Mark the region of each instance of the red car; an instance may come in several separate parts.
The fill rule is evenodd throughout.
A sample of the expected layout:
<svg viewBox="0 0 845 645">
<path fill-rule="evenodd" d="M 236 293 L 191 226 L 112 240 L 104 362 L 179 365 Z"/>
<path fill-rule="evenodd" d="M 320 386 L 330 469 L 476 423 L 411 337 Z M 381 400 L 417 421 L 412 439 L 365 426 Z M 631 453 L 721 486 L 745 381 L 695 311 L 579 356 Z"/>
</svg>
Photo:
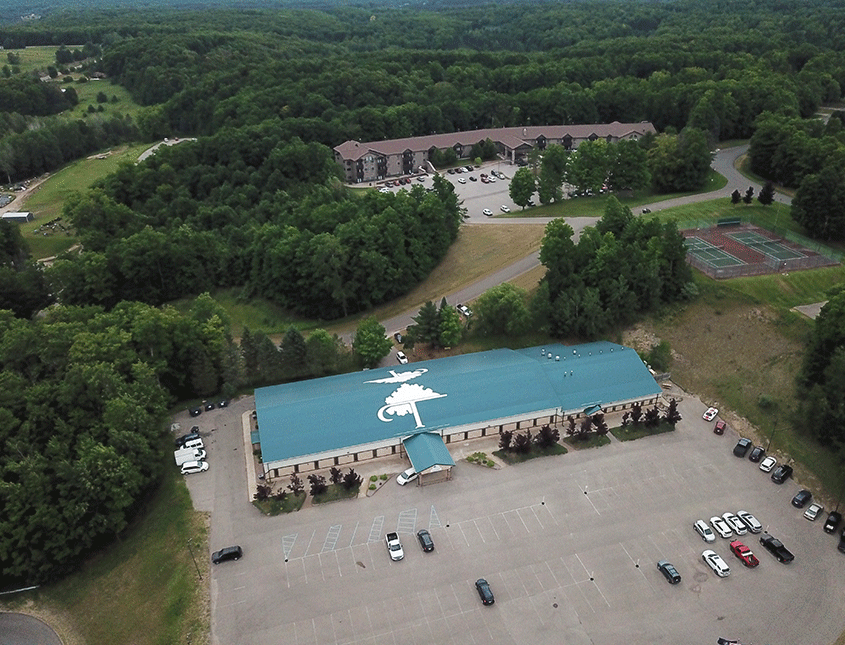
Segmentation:
<svg viewBox="0 0 845 645">
<path fill-rule="evenodd" d="M 759 561 L 750 549 L 740 541 L 737 540 L 730 543 L 730 549 L 738 559 L 740 559 L 745 566 L 751 568 L 755 567 L 759 565 Z"/>
<path fill-rule="evenodd" d="M 714 427 L 714 433 L 715 433 L 719 435 L 725 434 L 724 433 L 726 426 L 726 422 L 722 420 L 718 420 L 720 421 L 717 421 Z"/>
</svg>

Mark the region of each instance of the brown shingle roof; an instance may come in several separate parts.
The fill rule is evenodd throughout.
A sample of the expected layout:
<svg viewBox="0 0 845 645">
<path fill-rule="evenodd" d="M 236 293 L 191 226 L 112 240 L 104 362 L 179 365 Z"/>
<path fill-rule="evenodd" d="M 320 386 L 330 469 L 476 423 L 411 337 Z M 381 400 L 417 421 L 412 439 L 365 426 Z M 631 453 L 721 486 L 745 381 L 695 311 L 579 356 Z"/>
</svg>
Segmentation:
<svg viewBox="0 0 845 645">
<path fill-rule="evenodd" d="M 362 143 L 350 139 L 333 149 L 346 160 L 356 160 L 369 153 L 385 155 L 396 155 L 408 150 L 419 152 L 428 150 L 433 147 L 443 149 L 459 144 L 465 147 L 469 147 L 488 138 L 495 142 L 499 142 L 512 150 L 523 144 L 535 141 L 539 136 L 544 136 L 548 139 L 559 140 L 568 134 L 574 139 L 579 140 L 587 139 L 593 134 L 602 139 L 609 135 L 616 139 L 625 137 L 635 133 L 642 136 L 648 133 L 657 133 L 651 122 L 627 123 L 613 122 L 609 124 L 551 125 L 481 129 L 473 131 L 430 135 Z"/>
</svg>

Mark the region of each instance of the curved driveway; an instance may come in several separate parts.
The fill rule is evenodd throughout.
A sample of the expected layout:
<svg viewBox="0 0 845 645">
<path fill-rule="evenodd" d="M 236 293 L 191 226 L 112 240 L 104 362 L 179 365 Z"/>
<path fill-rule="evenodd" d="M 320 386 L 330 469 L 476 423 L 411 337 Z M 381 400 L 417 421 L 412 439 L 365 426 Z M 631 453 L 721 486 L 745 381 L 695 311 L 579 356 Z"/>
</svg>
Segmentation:
<svg viewBox="0 0 845 645">
<path fill-rule="evenodd" d="M 0 644 L 5 645 L 62 645 L 62 641 L 51 627 L 39 619 L 25 614 L 0 612 Z"/>
<path fill-rule="evenodd" d="M 718 190 L 670 199 L 649 205 L 653 212 L 682 205 L 728 197 L 737 188 L 743 194 L 749 185 L 754 187 L 755 195 L 759 193 L 761 186 L 742 175 L 735 167 L 736 161 L 748 151 L 748 144 L 720 150 L 715 154 L 712 168 L 727 179 L 726 187 Z M 556 218 L 487 218 L 481 212 L 484 207 L 494 208 L 491 204 L 497 200 L 515 209 L 508 195 L 508 183 L 496 183 L 492 193 L 486 189 L 484 198 L 475 193 L 462 197 L 469 216 L 465 221 L 472 224 L 546 224 Z M 446 301 L 452 304 L 474 300 L 491 287 L 511 280 L 539 266 L 539 251 L 455 292 L 446 295 Z M 419 312 L 415 309 L 386 320 L 382 322 L 389 335 L 412 324 L 412 318 Z M 596 217 L 566 217 L 567 222 L 574 229 L 576 240 L 584 228 L 595 223 Z M 775 193 L 776 201 L 789 204 L 791 200 L 789 196 Z M 466 184 L 457 189 L 462 193 L 464 186 L 476 193 L 472 188 L 481 184 Z M 394 360 L 391 354 L 384 359 L 386 365 Z"/>
</svg>

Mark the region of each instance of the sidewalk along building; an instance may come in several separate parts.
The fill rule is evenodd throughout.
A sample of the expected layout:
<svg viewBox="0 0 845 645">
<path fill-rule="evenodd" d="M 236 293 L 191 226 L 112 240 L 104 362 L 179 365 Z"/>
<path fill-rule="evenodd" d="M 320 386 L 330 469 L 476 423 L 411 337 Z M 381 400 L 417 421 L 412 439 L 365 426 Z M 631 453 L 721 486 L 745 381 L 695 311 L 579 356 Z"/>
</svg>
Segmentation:
<svg viewBox="0 0 845 645">
<path fill-rule="evenodd" d="M 376 181 L 389 177 L 414 174 L 423 169 L 432 170 L 429 161 L 435 150 L 454 149 L 458 159 L 468 159 L 474 145 L 490 139 L 501 157 L 514 164 L 534 148 L 541 150 L 552 144 L 560 145 L 569 150 L 575 150 L 582 141 L 602 139 L 613 143 L 623 140 L 637 140 L 647 134 L 657 134 L 651 122 L 627 123 L 614 122 L 609 124 L 559 125 L 496 128 L 371 142 L 361 142 L 350 140 L 334 148 L 335 161 L 342 167 L 346 183 L 356 183 Z"/>
<path fill-rule="evenodd" d="M 417 471 L 448 469 L 453 464 L 448 452 L 449 444 L 498 434 L 504 430 L 520 431 L 563 422 L 567 418 L 628 409 L 635 404 L 654 405 L 662 390 L 635 350 L 605 341 L 572 346 L 556 345 L 518 350 L 503 349 L 394 366 L 256 389 L 255 394 L 257 430 L 253 435 L 254 447 L 260 449 L 265 476 L 270 479 L 360 462 L 393 454 L 407 454 Z"/>
</svg>

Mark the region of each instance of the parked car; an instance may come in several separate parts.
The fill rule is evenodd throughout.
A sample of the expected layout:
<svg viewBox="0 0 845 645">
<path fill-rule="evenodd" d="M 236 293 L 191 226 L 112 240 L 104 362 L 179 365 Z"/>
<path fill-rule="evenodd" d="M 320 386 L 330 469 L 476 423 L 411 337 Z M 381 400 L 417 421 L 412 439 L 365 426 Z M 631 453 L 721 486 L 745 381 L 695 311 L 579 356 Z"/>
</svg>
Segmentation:
<svg viewBox="0 0 845 645">
<path fill-rule="evenodd" d="M 759 565 L 759 561 L 753 553 L 750 548 L 745 545 L 741 542 L 737 540 L 730 543 L 730 547 L 733 554 L 747 567 L 752 568 Z"/>
<path fill-rule="evenodd" d="M 467 306 L 460 303 L 456 305 L 456 309 L 463 315 L 466 317 L 468 317 L 472 316 L 472 312 L 470 308 Z"/>
<path fill-rule="evenodd" d="M 762 524 L 758 521 L 756 517 L 747 511 L 743 510 L 739 510 L 736 514 L 739 519 L 744 523 L 750 532 L 756 534 L 762 532 Z"/>
<path fill-rule="evenodd" d="M 792 476 L 793 472 L 792 467 L 788 465 L 782 464 L 773 472 L 771 476 L 771 480 L 777 484 L 783 484 L 788 478 Z"/>
<path fill-rule="evenodd" d="M 397 477 L 397 483 L 400 485 L 404 485 L 418 478 L 418 474 L 412 466 L 401 473 Z"/>
<path fill-rule="evenodd" d="M 482 211 L 485 216 L 492 216 L 493 214 L 492 210 L 486 208 Z"/>
<path fill-rule="evenodd" d="M 806 489 L 802 489 L 793 497 L 791 501 L 792 505 L 798 508 L 803 508 L 812 498 L 812 493 Z"/>
<path fill-rule="evenodd" d="M 657 568 L 664 576 L 670 584 L 677 584 L 681 582 L 681 576 L 673 565 L 669 562 L 665 560 L 657 561 Z"/>
<path fill-rule="evenodd" d="M 229 402 L 225 398 L 218 403 L 218 407 L 221 408 L 229 407 L 228 406 Z"/>
<path fill-rule="evenodd" d="M 823 527 L 824 531 L 828 533 L 832 533 L 836 531 L 842 519 L 842 514 L 837 511 L 834 511 L 829 514 L 825 523 Z"/>
<path fill-rule="evenodd" d="M 477 180 L 478 179 L 474 176 L 470 176 L 469 179 L 471 181 L 476 182 Z"/>
<path fill-rule="evenodd" d="M 475 581 L 475 586 L 483 605 L 490 605 L 494 604 L 494 596 L 488 582 L 482 578 Z"/>
<path fill-rule="evenodd" d="M 773 457 L 769 456 L 764 458 L 761 462 L 759 467 L 762 471 L 767 473 L 771 472 L 777 463 L 777 460 Z"/>
<path fill-rule="evenodd" d="M 200 439 L 200 436 L 198 432 L 193 430 L 190 433 L 183 435 L 175 439 L 175 447 L 182 448 L 186 442 L 196 439 Z"/>
<path fill-rule="evenodd" d="M 726 562 L 716 553 L 711 550 L 705 550 L 702 554 L 703 561 L 720 577 L 726 577 L 730 575 L 730 569 Z"/>
<path fill-rule="evenodd" d="M 462 177 L 458 179 L 458 182 L 461 184 L 466 184 L 466 179 Z"/>
<path fill-rule="evenodd" d="M 714 542 L 716 538 L 712 530 L 703 520 L 700 519 L 695 522 L 693 526 L 695 531 L 699 534 L 704 541 L 708 543 Z"/>
<path fill-rule="evenodd" d="M 426 552 L 430 552 L 434 550 L 434 543 L 429 532 L 426 529 L 422 529 L 417 532 L 417 537 L 423 551 Z"/>
<path fill-rule="evenodd" d="M 823 505 L 816 503 L 812 503 L 806 510 L 804 513 L 804 517 L 810 521 L 814 521 L 823 513 L 824 509 Z"/>
<path fill-rule="evenodd" d="M 732 537 L 732 532 L 729 525 L 725 521 L 722 517 L 715 516 L 710 518 L 710 523 L 716 533 L 720 535 L 721 537 L 726 539 Z"/>
<path fill-rule="evenodd" d="M 189 409 L 189 413 L 191 417 L 195 417 L 200 415 L 202 412 L 202 408 L 200 407 L 194 407 Z"/>
<path fill-rule="evenodd" d="M 215 409 L 215 403 L 211 401 L 209 401 L 205 403 L 205 410 L 208 411 Z"/>
<path fill-rule="evenodd" d="M 734 456 L 744 458 L 752 446 L 752 441 L 747 438 L 740 438 L 734 448 L 733 451 Z"/>
<path fill-rule="evenodd" d="M 238 545 L 226 547 L 213 553 L 212 556 L 212 561 L 215 565 L 226 561 L 233 560 L 235 561 L 240 559 L 243 555 L 243 549 L 239 546 Z"/>
<path fill-rule="evenodd" d="M 754 446 L 749 455 L 749 461 L 756 463 L 760 462 L 763 458 L 765 454 L 765 449 L 760 446 Z"/>
<path fill-rule="evenodd" d="M 510 208 L 506 205 L 502 205 L 500 208 L 501 211 L 506 213 L 510 212 Z"/>
<path fill-rule="evenodd" d="M 845 553 L 845 528 L 843 528 L 842 533 L 841 531 L 838 547 L 837 547 L 839 551 Z"/>
<path fill-rule="evenodd" d="M 399 332 L 395 332 L 393 336 L 396 341 L 399 345 L 403 343 L 403 337 L 401 333 Z"/>
<path fill-rule="evenodd" d="M 737 536 L 741 536 L 747 534 L 748 530 L 744 523 L 734 514 L 729 512 L 725 512 L 722 517 L 736 534 Z"/>
<path fill-rule="evenodd" d="M 718 409 L 713 407 L 709 407 L 704 413 L 702 418 L 706 421 L 712 421 L 718 414 Z"/>
<path fill-rule="evenodd" d="M 715 423 L 714 429 L 714 433 L 719 435 L 723 435 L 726 428 L 726 421 L 720 420 Z"/>
<path fill-rule="evenodd" d="M 188 474 L 194 474 L 206 471 L 209 467 L 208 461 L 189 461 L 181 464 L 181 474 L 185 475 Z"/>
<path fill-rule="evenodd" d="M 397 359 L 400 364 L 406 364 L 410 361 L 409 360 L 405 354 L 405 353 L 401 351 L 397 351 L 396 354 Z"/>
</svg>

